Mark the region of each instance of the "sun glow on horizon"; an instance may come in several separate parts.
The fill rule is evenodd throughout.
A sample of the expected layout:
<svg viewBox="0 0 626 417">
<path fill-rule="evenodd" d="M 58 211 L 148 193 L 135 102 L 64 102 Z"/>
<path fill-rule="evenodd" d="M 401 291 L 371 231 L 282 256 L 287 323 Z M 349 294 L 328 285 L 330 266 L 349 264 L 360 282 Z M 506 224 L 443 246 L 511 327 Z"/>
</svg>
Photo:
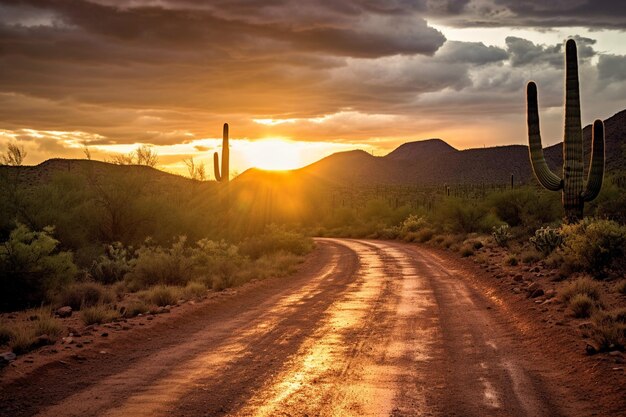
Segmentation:
<svg viewBox="0 0 626 417">
<path fill-rule="evenodd" d="M 292 141 L 275 138 L 249 142 L 241 150 L 243 158 L 248 162 L 250 166 L 266 170 L 287 170 L 299 168 L 306 164 L 308 158 L 305 158 L 306 147 L 306 143 Z"/>
</svg>

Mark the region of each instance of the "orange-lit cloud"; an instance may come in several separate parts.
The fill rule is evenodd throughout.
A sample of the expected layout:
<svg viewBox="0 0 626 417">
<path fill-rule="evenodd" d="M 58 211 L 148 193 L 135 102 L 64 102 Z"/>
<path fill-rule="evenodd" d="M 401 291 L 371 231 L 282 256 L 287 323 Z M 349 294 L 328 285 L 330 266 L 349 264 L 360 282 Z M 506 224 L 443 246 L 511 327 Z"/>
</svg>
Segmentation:
<svg viewBox="0 0 626 417">
<path fill-rule="evenodd" d="M 306 155 L 323 155 L 353 146 L 382 153 L 405 141 L 440 137 L 457 147 L 466 147 L 525 142 L 523 85 L 531 78 L 538 83 L 547 143 L 559 141 L 562 118 L 562 41 L 552 37 L 543 29 L 558 26 L 561 38 L 578 35 L 585 122 L 609 116 L 624 107 L 626 53 L 615 46 L 626 27 L 626 8 L 618 2 L 588 0 L 552 5 L 543 1 L 473 0 L 375 2 L 370 0 L 326 1 L 185 0 L 81 1 L 59 0 L 0 0 L 0 147 L 9 139 L 22 140 L 29 150 L 29 164 L 54 156 L 81 157 L 83 144 L 88 144 L 98 158 L 143 144 L 155 146 L 166 169 L 180 169 L 183 158 L 194 156 L 202 161 L 218 148 L 222 122 L 230 122 L 233 147 L 260 141 L 270 148 L 272 138 L 286 139 L 284 153 L 307 148 Z M 243 149 L 233 168 L 240 171 L 254 164 Z M 606 30 L 591 33 L 588 28 Z"/>
</svg>

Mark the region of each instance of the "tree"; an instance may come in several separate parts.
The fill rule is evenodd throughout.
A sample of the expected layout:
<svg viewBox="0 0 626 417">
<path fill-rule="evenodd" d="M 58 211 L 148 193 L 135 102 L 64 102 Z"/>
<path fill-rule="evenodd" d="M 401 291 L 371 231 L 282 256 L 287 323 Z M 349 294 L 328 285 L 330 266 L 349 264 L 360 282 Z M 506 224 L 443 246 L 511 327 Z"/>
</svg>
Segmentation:
<svg viewBox="0 0 626 417">
<path fill-rule="evenodd" d="M 198 165 L 196 165 L 192 156 L 191 158 L 183 160 L 183 161 L 187 167 L 189 177 L 194 180 L 202 181 L 206 181 L 206 172 L 204 163 L 202 162 Z"/>
<path fill-rule="evenodd" d="M 7 147 L 7 151 L 0 156 L 0 164 L 4 165 L 17 166 L 21 166 L 27 154 L 23 146 L 19 145 L 16 143 L 9 143 Z"/>
<path fill-rule="evenodd" d="M 146 145 L 141 145 L 143 146 L 139 146 L 135 152 L 138 165 L 143 165 L 155 168 L 158 162 L 158 156 L 156 152 L 150 146 Z"/>
</svg>

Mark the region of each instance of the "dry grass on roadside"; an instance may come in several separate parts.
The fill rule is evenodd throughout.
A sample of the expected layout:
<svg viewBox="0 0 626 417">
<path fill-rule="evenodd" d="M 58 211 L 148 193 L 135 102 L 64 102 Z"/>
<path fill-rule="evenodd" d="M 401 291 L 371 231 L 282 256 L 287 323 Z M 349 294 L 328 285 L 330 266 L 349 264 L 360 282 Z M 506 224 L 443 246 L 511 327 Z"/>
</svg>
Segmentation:
<svg viewBox="0 0 626 417">
<path fill-rule="evenodd" d="M 85 308 L 81 310 L 81 319 L 85 325 L 100 324 L 107 323 L 115 320 L 121 316 L 118 311 L 105 304 L 100 304 L 95 306 Z"/>
</svg>

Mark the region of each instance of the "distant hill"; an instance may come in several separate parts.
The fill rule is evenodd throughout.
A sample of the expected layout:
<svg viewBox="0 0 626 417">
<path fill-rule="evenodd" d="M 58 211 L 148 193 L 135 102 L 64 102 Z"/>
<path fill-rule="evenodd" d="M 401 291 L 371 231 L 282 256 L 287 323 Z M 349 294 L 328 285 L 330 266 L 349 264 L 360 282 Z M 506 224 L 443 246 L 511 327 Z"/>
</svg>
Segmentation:
<svg viewBox="0 0 626 417">
<path fill-rule="evenodd" d="M 385 156 L 375 157 L 361 150 L 336 153 L 303 168 L 292 171 L 295 175 L 307 178 L 315 178 L 322 182 L 340 185 L 379 184 L 414 185 L 490 183 L 509 183 L 510 175 L 514 174 L 516 181 L 529 182 L 532 178 L 532 172 L 529 160 L 527 146 L 514 145 L 462 150 L 458 150 L 440 139 L 429 139 L 404 144 Z M 605 120 L 607 171 L 626 168 L 626 163 L 622 155 L 622 145 L 626 139 L 626 109 Z M 562 142 L 546 148 L 545 153 L 548 162 L 556 173 L 560 173 L 562 162 Z M 588 163 L 591 135 L 591 125 L 584 127 L 583 133 L 585 142 L 586 168 Z M 255 169 L 242 174 L 242 179 L 259 173 Z"/>
</svg>

